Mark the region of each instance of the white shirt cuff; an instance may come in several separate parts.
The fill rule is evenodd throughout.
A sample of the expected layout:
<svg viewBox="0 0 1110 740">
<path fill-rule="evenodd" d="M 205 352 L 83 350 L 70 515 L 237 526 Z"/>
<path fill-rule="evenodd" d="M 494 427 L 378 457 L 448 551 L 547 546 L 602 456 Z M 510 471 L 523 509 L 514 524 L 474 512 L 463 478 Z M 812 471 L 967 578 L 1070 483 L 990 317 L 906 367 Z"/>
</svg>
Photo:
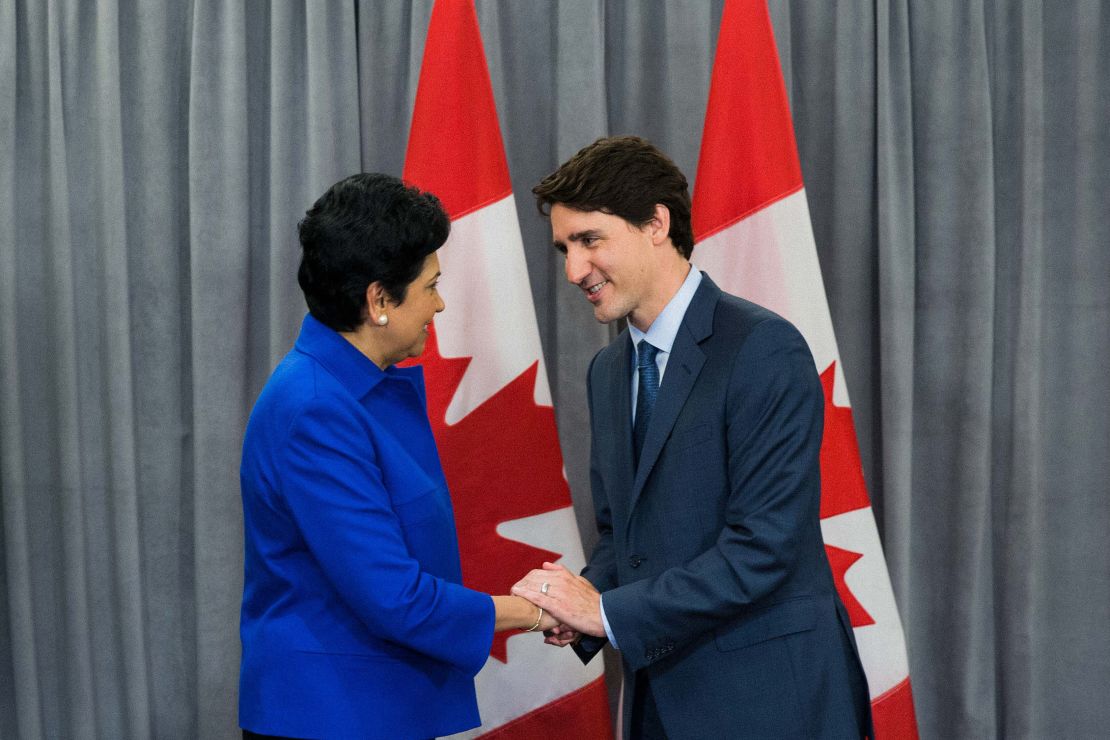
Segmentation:
<svg viewBox="0 0 1110 740">
<path fill-rule="evenodd" d="M 611 629 L 605 613 L 603 597 L 602 595 L 599 601 L 600 613 L 606 635 L 613 648 L 619 650 L 619 647 Z"/>
</svg>

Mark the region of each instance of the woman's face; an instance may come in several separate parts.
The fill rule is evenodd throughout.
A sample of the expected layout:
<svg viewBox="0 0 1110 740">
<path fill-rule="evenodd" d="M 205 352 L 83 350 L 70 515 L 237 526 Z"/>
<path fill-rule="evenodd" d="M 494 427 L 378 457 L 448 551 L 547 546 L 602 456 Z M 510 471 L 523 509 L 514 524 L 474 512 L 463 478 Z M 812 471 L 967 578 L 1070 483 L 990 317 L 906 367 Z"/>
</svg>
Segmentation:
<svg viewBox="0 0 1110 740">
<path fill-rule="evenodd" d="M 420 275 L 408 285 L 403 304 L 389 303 L 387 307 L 388 325 L 383 328 L 388 339 L 389 354 L 387 364 L 395 364 L 409 358 L 415 358 L 423 352 L 428 335 L 428 328 L 435 315 L 446 307 L 437 289 L 440 272 L 438 256 L 434 251 L 425 258 Z"/>
</svg>

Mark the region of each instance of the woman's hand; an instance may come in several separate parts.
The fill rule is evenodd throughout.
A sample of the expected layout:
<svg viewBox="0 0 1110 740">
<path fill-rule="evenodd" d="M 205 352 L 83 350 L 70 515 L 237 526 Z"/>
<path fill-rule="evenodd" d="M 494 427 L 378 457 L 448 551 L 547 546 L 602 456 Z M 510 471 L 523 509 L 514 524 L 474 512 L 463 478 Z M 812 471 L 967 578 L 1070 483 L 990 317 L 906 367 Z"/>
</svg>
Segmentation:
<svg viewBox="0 0 1110 740">
<path fill-rule="evenodd" d="M 541 631 L 546 635 L 549 631 L 559 628 L 559 622 L 555 617 L 545 610 L 543 613 L 540 624 L 537 628 L 537 631 Z M 534 608 L 539 609 L 539 606 Z"/>
<path fill-rule="evenodd" d="M 553 646 L 562 647 L 576 644 L 582 639 L 582 633 L 564 624 L 558 624 L 550 629 L 544 630 L 545 639 L 545 643 Z"/>
<path fill-rule="evenodd" d="M 504 596 L 492 596 L 495 608 L 495 631 L 502 631 L 512 629 L 517 629 L 525 631 L 546 631 L 555 627 L 559 622 L 545 610 L 541 612 L 540 608 L 522 597 L 509 595 Z"/>
</svg>

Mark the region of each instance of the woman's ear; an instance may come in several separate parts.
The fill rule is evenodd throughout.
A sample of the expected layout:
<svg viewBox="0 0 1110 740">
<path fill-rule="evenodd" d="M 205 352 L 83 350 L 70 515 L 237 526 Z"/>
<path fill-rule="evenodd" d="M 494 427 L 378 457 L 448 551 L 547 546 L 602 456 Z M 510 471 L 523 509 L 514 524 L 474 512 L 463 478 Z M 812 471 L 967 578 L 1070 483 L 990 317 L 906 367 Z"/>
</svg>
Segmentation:
<svg viewBox="0 0 1110 740">
<path fill-rule="evenodd" d="M 388 296 L 380 282 L 374 281 L 367 286 L 366 295 L 367 321 L 373 324 L 384 325 L 389 320 L 381 321 L 382 317 L 387 317 L 387 312 Z"/>
</svg>

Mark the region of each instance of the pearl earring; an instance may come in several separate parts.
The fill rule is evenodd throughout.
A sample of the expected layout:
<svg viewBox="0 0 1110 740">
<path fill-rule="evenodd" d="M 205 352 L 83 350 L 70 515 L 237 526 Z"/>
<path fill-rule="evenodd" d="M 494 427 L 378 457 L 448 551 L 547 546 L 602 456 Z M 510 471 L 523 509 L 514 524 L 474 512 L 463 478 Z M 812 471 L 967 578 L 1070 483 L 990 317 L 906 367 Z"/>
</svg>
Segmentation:
<svg viewBox="0 0 1110 740">
<path fill-rule="evenodd" d="M 377 324 L 380 326 L 386 326 L 388 323 L 388 317 L 382 313 L 377 319 Z"/>
</svg>

